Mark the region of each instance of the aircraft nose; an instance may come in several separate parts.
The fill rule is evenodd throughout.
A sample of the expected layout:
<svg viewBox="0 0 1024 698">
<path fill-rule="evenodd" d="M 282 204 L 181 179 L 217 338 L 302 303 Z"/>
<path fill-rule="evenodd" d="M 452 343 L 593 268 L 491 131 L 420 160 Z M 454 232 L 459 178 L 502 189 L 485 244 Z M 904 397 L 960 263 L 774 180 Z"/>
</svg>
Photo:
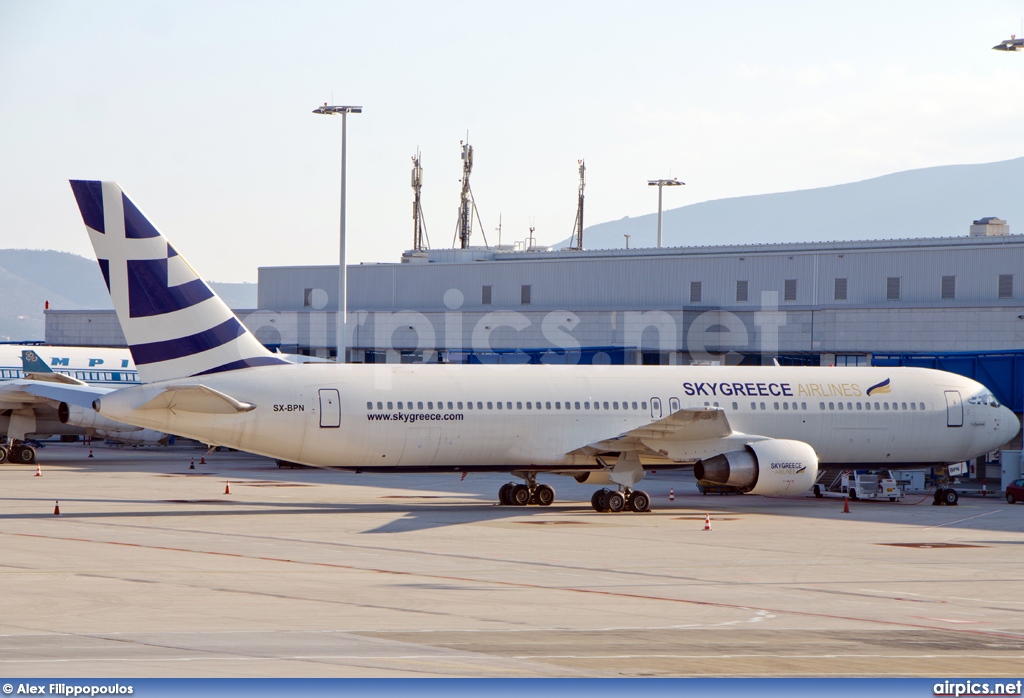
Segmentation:
<svg viewBox="0 0 1024 698">
<path fill-rule="evenodd" d="M 1015 437 L 1019 431 L 1021 426 L 1020 422 L 1014 413 L 1010 409 L 1005 406 L 1000 406 L 1000 434 L 1004 439 L 1004 443 Z"/>
</svg>

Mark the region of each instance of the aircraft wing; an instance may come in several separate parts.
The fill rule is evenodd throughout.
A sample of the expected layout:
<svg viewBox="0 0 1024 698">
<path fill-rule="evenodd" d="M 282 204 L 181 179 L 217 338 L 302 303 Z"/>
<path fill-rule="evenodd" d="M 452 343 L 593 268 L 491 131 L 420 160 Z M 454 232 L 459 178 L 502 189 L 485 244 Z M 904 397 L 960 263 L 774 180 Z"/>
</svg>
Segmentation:
<svg viewBox="0 0 1024 698">
<path fill-rule="evenodd" d="M 66 385 L 85 386 L 89 385 L 85 382 L 66 375 L 52 372 L 44 373 L 29 372 L 25 374 L 25 378 L 29 380 L 61 384 Z"/>
<path fill-rule="evenodd" d="M 6 402 L 9 398 L 14 399 L 19 396 L 26 397 L 25 403 L 43 403 L 64 402 L 90 409 L 94 400 L 111 392 L 112 389 L 86 385 L 66 384 L 58 382 L 18 379 L 0 383 L 0 401 Z"/>
<path fill-rule="evenodd" d="M 705 441 L 724 438 L 734 434 L 723 409 L 712 407 L 681 409 L 667 416 L 601 441 L 589 444 L 586 448 L 596 451 L 652 450 L 657 441 Z"/>
</svg>

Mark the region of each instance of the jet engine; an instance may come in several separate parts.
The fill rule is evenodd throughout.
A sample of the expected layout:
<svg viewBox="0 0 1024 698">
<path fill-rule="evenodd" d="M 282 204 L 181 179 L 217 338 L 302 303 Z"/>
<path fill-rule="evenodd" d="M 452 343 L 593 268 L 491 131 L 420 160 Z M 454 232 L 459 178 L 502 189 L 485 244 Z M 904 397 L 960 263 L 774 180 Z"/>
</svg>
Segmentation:
<svg viewBox="0 0 1024 698">
<path fill-rule="evenodd" d="M 808 443 L 792 440 L 771 439 L 748 443 L 743 450 L 729 452 L 699 461 L 693 466 L 696 478 L 717 484 L 730 485 L 740 488 L 747 493 L 765 495 L 801 494 L 811 488 L 818 475 L 818 458 L 812 447 Z"/>
<path fill-rule="evenodd" d="M 125 432 L 140 431 L 141 427 L 126 424 L 112 420 L 99 414 L 93 410 L 62 402 L 58 408 L 58 417 L 62 423 L 85 428 L 90 428 L 112 432 Z"/>
<path fill-rule="evenodd" d="M 58 408 L 58 416 L 61 423 L 91 430 L 94 435 L 102 438 L 134 445 L 165 444 L 169 439 L 169 435 L 157 431 L 123 423 L 105 417 L 92 410 L 62 402 Z"/>
</svg>

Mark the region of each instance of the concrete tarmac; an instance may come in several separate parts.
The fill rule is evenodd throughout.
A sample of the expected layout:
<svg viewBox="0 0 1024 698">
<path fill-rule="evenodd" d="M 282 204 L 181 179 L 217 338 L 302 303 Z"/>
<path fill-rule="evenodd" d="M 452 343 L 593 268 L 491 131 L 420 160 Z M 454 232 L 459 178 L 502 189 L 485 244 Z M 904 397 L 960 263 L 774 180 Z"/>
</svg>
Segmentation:
<svg viewBox="0 0 1024 698">
<path fill-rule="evenodd" d="M 841 500 L 699 495 L 690 473 L 657 473 L 643 481 L 655 508 L 650 514 L 600 514 L 588 505 L 592 489 L 565 478 L 540 476 L 559 492 L 553 507 L 504 507 L 496 505 L 496 489 L 510 477 L 497 475 L 375 475 L 280 469 L 267 459 L 239 453 L 214 453 L 199 465 L 203 451 L 180 445 L 161 449 L 110 448 L 52 444 L 40 450 L 42 477 L 30 466 L 0 465 L 0 677 L 366 677 L 886 676 L 1022 678 L 1024 663 L 1024 507 L 996 498 L 962 498 L 959 507 L 937 507 L 921 496 L 898 503 L 851 502 L 848 515 Z M 714 530 L 703 531 L 706 512 Z"/>
</svg>

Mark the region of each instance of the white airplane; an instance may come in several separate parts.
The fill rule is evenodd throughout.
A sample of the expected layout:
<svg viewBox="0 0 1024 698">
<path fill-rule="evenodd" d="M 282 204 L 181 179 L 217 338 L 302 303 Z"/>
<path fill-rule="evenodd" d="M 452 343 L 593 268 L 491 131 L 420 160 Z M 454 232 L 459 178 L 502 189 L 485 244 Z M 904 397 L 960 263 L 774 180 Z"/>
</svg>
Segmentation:
<svg viewBox="0 0 1024 698">
<path fill-rule="evenodd" d="M 71 181 L 74 192 L 143 385 L 117 390 L 90 403 L 101 416 L 306 465 L 355 471 L 424 472 L 509 471 L 524 482 L 504 485 L 498 494 L 501 504 L 552 504 L 554 488 L 536 482 L 539 472 L 571 476 L 581 482 L 617 486 L 596 491 L 591 504 L 599 511 L 649 510 L 651 497 L 635 487 L 648 469 L 694 467 L 697 478 L 733 485 L 756 495 L 802 494 L 812 486 L 821 465 L 848 467 L 927 467 L 963 461 L 1002 446 L 1019 431 L 1018 419 L 983 386 L 959 375 L 917 368 L 859 368 L 556 366 L 289 364 L 265 349 L 113 182 Z"/>
<path fill-rule="evenodd" d="M 128 350 L 122 348 L 67 347 L 34 345 L 4 344 L 0 347 L 0 432 L 7 437 L 7 444 L 0 444 L 0 462 L 35 463 L 36 449 L 26 441 L 30 438 L 44 438 L 54 435 L 88 435 L 130 444 L 148 444 L 165 443 L 169 437 L 165 434 L 108 419 L 92 410 L 49 397 L 47 393 L 60 386 L 94 398 L 113 391 L 113 386 L 138 384 L 137 373 Z"/>
</svg>

